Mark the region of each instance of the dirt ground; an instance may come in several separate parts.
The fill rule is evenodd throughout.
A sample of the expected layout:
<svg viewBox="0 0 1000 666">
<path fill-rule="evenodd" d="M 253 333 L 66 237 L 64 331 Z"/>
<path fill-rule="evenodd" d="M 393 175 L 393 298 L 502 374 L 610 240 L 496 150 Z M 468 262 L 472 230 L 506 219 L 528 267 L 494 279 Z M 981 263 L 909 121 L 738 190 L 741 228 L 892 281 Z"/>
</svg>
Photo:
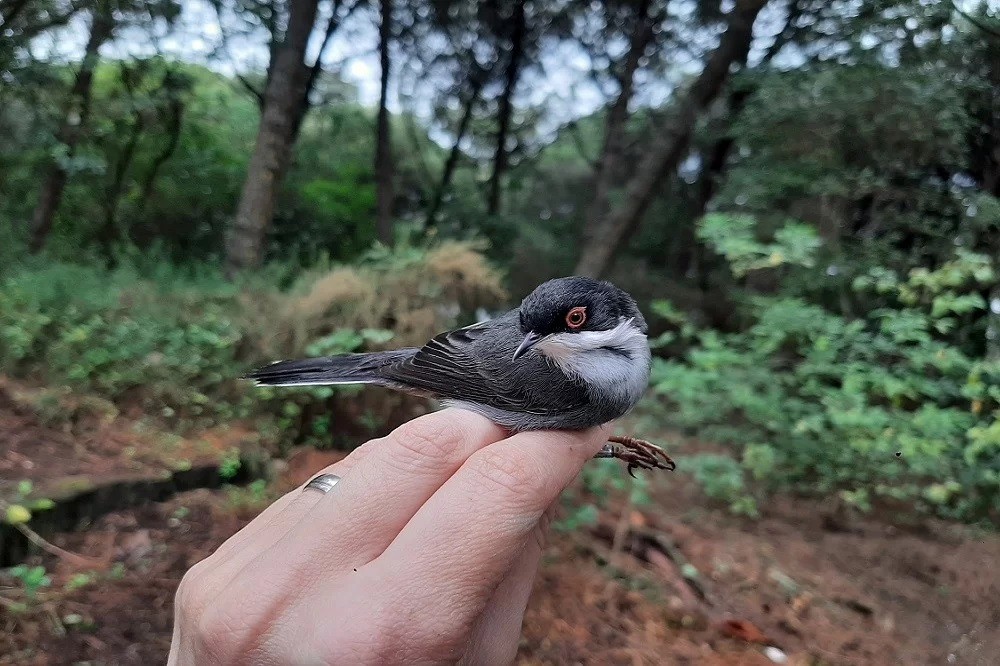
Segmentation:
<svg viewBox="0 0 1000 666">
<path fill-rule="evenodd" d="M 13 501 L 17 486 L 24 480 L 32 481 L 33 495 L 37 497 L 56 497 L 112 479 L 156 478 L 170 472 L 204 463 L 215 463 L 228 452 L 238 450 L 258 437 L 242 427 L 220 428 L 184 438 L 162 433 L 136 420 L 120 417 L 110 403 L 69 394 L 52 396 L 35 389 L 13 384 L 0 377 L 0 500 Z"/>
<path fill-rule="evenodd" d="M 525 620 L 519 664 L 997 664 L 1000 660 L 1000 542 L 997 535 L 939 522 L 904 525 L 881 519 L 836 514 L 824 503 L 791 498 L 776 500 L 757 521 L 736 518 L 713 506 L 682 476 L 659 477 L 652 485 L 654 502 L 638 511 L 612 499 L 594 526 L 553 533 Z M 47 553 L 28 563 L 45 565 L 52 580 L 32 601 L 10 574 L 0 574 L 0 664 L 162 664 L 169 648 L 173 594 L 184 571 L 246 523 L 267 502 L 256 489 L 190 491 L 165 502 L 108 514 L 83 531 L 52 535 L 52 544 L 92 559 L 88 566 Z M 63 436 L 0 404 L 0 465 L 13 451 L 28 460 Z M 304 453 L 291 461 L 286 475 L 301 478 L 327 462 L 322 454 Z M 0 481 L 20 478 L 20 471 L 0 467 Z"/>
</svg>

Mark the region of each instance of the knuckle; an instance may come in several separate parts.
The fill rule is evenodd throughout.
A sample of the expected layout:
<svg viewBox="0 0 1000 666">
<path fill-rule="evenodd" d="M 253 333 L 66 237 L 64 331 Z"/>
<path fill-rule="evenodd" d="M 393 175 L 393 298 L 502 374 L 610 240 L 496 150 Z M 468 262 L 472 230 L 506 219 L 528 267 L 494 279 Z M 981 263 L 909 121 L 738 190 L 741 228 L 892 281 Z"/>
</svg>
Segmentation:
<svg viewBox="0 0 1000 666">
<path fill-rule="evenodd" d="M 442 417 L 417 419 L 401 426 L 392 434 L 397 446 L 402 452 L 406 464 L 419 466 L 437 464 L 443 459 L 450 460 L 458 456 L 465 438 L 465 434 L 461 427 L 451 419 Z"/>
<path fill-rule="evenodd" d="M 532 538 L 534 543 L 538 549 L 544 551 L 548 543 L 549 533 L 551 525 L 554 521 L 556 504 L 555 503 L 543 512 L 532 532 Z"/>
<path fill-rule="evenodd" d="M 531 492 L 538 483 L 539 472 L 537 464 L 526 454 L 512 447 L 488 447 L 477 454 L 474 469 L 482 480 L 486 489 L 494 488 L 503 490 L 517 496 L 522 496 Z"/>
<path fill-rule="evenodd" d="M 196 613 L 206 605 L 206 600 L 201 592 L 205 586 L 199 583 L 202 571 L 206 568 L 206 560 L 202 560 L 191 567 L 184 575 L 179 583 L 175 598 L 175 605 L 179 611 L 187 613 Z"/>
<path fill-rule="evenodd" d="M 214 592 L 207 573 L 210 569 L 207 558 L 191 567 L 181 580 L 175 598 L 175 615 L 184 632 L 198 649 L 200 663 L 220 664 L 233 662 L 239 650 L 239 642 L 242 638 L 244 630 L 239 620 L 239 613 L 233 613 L 231 604 L 227 604 Z"/>
<path fill-rule="evenodd" d="M 193 624 L 195 634 L 194 641 L 207 663 L 233 663 L 238 655 L 241 638 L 243 634 L 238 620 L 228 608 L 215 605 L 211 605 L 201 611 L 200 617 L 195 618 Z"/>
<path fill-rule="evenodd" d="M 366 631 L 363 641 L 363 651 L 367 653 L 365 663 L 391 664 L 417 661 L 435 663 L 454 663 L 460 656 L 466 634 L 461 623 L 452 620 L 449 613 L 439 613 L 430 618 L 415 608 L 410 600 L 400 598 L 393 602 L 389 602 L 376 611 L 367 626 L 376 629 Z"/>
</svg>

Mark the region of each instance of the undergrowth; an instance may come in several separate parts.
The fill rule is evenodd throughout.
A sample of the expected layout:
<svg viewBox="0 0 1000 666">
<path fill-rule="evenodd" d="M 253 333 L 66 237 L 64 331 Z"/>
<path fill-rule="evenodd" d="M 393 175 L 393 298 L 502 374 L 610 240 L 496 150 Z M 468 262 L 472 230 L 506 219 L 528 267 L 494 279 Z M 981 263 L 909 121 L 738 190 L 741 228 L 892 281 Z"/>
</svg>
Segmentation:
<svg viewBox="0 0 1000 666">
<path fill-rule="evenodd" d="M 500 275 L 483 257 L 481 245 L 469 242 L 446 242 L 372 250 L 358 265 L 315 268 L 283 288 L 280 266 L 233 285 L 216 268 L 204 265 L 177 267 L 166 262 L 124 258 L 113 271 L 88 265 L 27 259 L 0 272 L 0 368 L 5 374 L 53 387 L 63 386 L 104 399 L 123 409 L 138 409 L 179 429 L 206 427 L 238 419 L 263 417 L 277 422 L 285 433 L 281 441 L 332 444 L 336 417 L 350 418 L 365 434 L 392 419 L 354 388 L 317 388 L 276 391 L 253 388 L 238 378 L 249 369 L 282 358 L 367 350 L 414 343 L 474 317 L 474 307 L 499 305 L 505 298 Z"/>
</svg>

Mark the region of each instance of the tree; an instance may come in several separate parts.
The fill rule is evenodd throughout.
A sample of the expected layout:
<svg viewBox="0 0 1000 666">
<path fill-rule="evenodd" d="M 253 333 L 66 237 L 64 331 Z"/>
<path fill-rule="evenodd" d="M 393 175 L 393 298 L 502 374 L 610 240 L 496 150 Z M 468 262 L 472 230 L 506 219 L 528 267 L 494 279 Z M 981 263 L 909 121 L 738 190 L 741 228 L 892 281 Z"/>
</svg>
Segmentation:
<svg viewBox="0 0 1000 666">
<path fill-rule="evenodd" d="M 379 240 L 386 245 L 392 245 L 393 241 L 392 219 L 393 215 L 393 168 L 391 146 L 391 131 L 387 106 L 388 86 L 391 72 L 390 45 L 392 34 L 392 20 L 393 6 L 391 0 L 380 0 L 379 44 L 380 78 L 380 95 L 376 126 L 375 160 L 374 164 L 376 184 L 376 229 Z"/>
<path fill-rule="evenodd" d="M 310 105 L 309 97 L 322 64 L 323 48 L 311 65 L 305 61 L 306 49 L 317 18 L 319 0 L 288 0 L 270 5 L 265 9 L 271 34 L 270 57 L 264 90 L 259 94 L 261 117 L 257 136 L 232 225 L 226 240 L 225 271 L 231 277 L 243 270 L 259 266 L 263 258 L 264 240 L 272 221 L 278 190 L 288 169 L 302 120 Z M 352 12 L 357 5 L 344 8 L 341 0 L 333 0 L 329 19 L 322 44 L 324 48 L 346 14 Z M 277 13 L 287 13 L 287 21 L 282 31 Z"/>
<path fill-rule="evenodd" d="M 0 41 L 0 73 L 9 73 L 19 57 L 34 38 L 52 29 L 66 25 L 70 19 L 85 8 L 86 4 L 65 0 L 6 0 L 0 3 L 0 33 L 3 37 Z"/>
<path fill-rule="evenodd" d="M 508 142 L 511 131 L 511 124 L 513 112 L 513 99 L 522 69 L 525 55 L 525 40 L 527 25 L 525 2 L 517 1 L 512 8 L 512 15 L 508 21 L 503 21 L 502 25 L 509 26 L 507 57 L 503 86 L 499 102 L 496 140 L 492 171 L 489 183 L 487 210 L 490 215 L 498 214 L 500 208 L 501 180 L 507 169 L 509 158 Z"/>
<path fill-rule="evenodd" d="M 35 253 L 42 249 L 51 230 L 68 177 L 68 169 L 80 141 L 90 113 L 93 75 L 99 59 L 99 49 L 112 37 L 116 24 L 113 7 L 107 2 L 99 2 L 91 11 L 89 32 L 83 58 L 76 73 L 66 101 L 62 122 L 57 134 L 53 158 L 46 165 L 37 203 L 30 224 L 30 250 Z"/>
<path fill-rule="evenodd" d="M 623 243 L 639 226 L 656 193 L 657 185 L 674 172 L 684 156 L 697 120 L 709 105 L 716 99 L 728 77 L 732 64 L 746 59 L 752 40 L 754 22 L 768 0 L 739 0 L 730 14 L 727 28 L 721 37 L 719 44 L 708 58 L 702 71 L 671 109 L 671 117 L 658 129 L 651 145 L 625 188 L 623 203 L 590 228 L 588 240 L 583 246 L 575 272 L 582 275 L 602 276 L 608 271 L 617 252 Z"/>
<path fill-rule="evenodd" d="M 625 126 L 629 116 L 628 108 L 633 95 L 635 75 L 646 52 L 654 38 L 654 26 L 660 17 L 652 15 L 652 0 L 641 0 L 631 18 L 633 25 L 629 41 L 629 48 L 618 72 L 613 74 L 619 89 L 618 95 L 606 112 L 602 150 L 595 168 L 594 181 L 594 196 L 588 208 L 583 229 L 583 246 L 588 247 L 597 242 L 603 219 L 609 213 L 610 197 L 614 178 L 620 168 L 625 146 Z"/>
</svg>

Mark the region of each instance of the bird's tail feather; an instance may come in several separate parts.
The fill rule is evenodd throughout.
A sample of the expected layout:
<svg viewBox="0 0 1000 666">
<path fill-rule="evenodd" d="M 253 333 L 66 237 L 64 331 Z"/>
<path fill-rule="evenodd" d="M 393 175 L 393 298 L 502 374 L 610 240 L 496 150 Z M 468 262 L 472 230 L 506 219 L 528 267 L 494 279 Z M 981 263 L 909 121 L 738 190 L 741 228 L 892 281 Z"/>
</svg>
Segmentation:
<svg viewBox="0 0 1000 666">
<path fill-rule="evenodd" d="M 376 383 L 380 383 L 379 369 L 387 365 L 403 360 L 414 353 L 416 349 L 404 349 L 395 351 L 344 355 L 296 360 L 279 361 L 246 374 L 243 378 L 255 381 L 257 385 L 274 386 L 295 386 Z"/>
</svg>

